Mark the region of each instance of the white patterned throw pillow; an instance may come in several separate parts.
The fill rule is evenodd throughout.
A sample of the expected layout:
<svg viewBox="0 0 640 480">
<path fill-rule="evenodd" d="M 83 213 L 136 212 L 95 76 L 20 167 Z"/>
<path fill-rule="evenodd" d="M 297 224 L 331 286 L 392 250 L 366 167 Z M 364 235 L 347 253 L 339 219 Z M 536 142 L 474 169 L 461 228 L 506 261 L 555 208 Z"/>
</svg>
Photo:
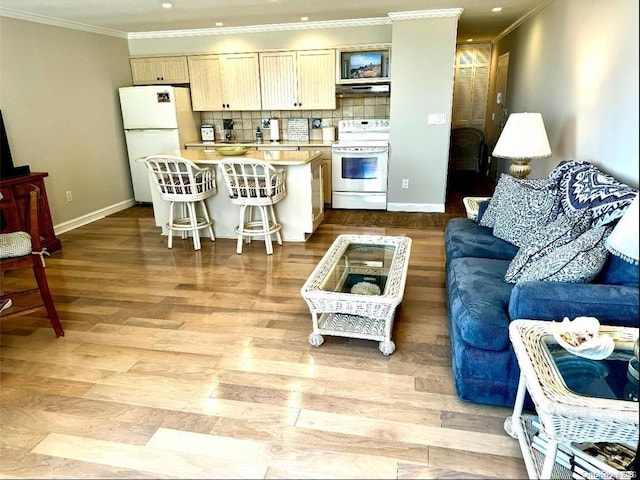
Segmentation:
<svg viewBox="0 0 640 480">
<path fill-rule="evenodd" d="M 603 267 L 608 257 L 609 253 L 605 246 L 605 241 L 611 231 L 610 227 L 603 226 L 590 229 L 572 241 L 555 249 L 548 254 L 539 259 L 529 263 L 522 271 L 518 282 L 531 281 L 551 281 L 581 283 L 587 283 L 593 280 Z"/>
<path fill-rule="evenodd" d="M 514 206 L 520 209 L 527 207 L 526 203 L 535 208 L 530 212 L 528 216 L 537 217 L 545 214 L 545 220 L 554 219 L 557 212 L 556 179 L 519 179 L 503 172 L 500 177 L 490 201 L 479 223 L 479 225 L 495 229 L 499 216 L 503 221 L 512 216 Z M 540 211 L 536 205 L 540 205 L 540 201 L 545 204 L 552 202 L 552 211 L 545 213 Z"/>
<path fill-rule="evenodd" d="M 501 197 L 498 210 L 495 215 L 495 223 L 493 229 L 493 235 L 520 247 L 526 244 L 525 240 L 530 230 L 546 225 L 555 219 L 557 211 L 557 194 L 556 181 L 549 179 L 519 179 L 511 177 L 504 181 L 505 185 Z"/>
<path fill-rule="evenodd" d="M 516 283 L 525 269 L 531 263 L 542 258 L 550 253 L 555 249 L 572 241 L 589 229 L 591 222 L 591 214 L 587 212 L 582 215 L 561 215 L 554 221 L 547 225 L 533 229 L 528 233 L 524 239 L 524 244 L 512 260 L 505 275 L 505 281 L 509 283 Z"/>
</svg>

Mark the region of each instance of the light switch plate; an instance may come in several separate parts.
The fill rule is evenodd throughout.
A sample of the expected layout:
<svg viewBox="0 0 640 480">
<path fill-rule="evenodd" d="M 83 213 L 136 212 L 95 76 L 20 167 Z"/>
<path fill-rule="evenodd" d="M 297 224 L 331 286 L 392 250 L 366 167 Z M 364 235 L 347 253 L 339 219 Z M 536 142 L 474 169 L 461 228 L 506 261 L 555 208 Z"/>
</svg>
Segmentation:
<svg viewBox="0 0 640 480">
<path fill-rule="evenodd" d="M 446 122 L 446 114 L 442 113 L 438 114 L 433 113 L 435 114 L 429 114 L 428 117 L 428 124 L 432 125 L 439 124 L 445 124 Z"/>
</svg>

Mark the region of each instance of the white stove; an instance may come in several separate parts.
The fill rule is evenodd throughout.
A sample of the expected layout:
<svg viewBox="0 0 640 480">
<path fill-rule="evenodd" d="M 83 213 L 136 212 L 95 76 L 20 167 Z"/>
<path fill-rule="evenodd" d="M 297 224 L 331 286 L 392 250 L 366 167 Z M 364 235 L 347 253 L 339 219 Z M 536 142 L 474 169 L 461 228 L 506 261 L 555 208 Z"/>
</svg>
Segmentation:
<svg viewBox="0 0 640 480">
<path fill-rule="evenodd" d="M 390 119 L 355 119 L 338 121 L 338 140 L 332 147 L 332 208 L 386 210 L 387 202 L 387 177 L 390 123 Z"/>
</svg>

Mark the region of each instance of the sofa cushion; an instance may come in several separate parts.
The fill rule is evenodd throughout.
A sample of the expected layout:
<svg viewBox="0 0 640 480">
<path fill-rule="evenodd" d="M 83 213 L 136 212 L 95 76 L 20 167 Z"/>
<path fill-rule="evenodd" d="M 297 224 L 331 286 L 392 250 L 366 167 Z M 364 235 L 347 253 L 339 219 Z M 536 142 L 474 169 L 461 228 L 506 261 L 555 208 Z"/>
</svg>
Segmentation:
<svg viewBox="0 0 640 480">
<path fill-rule="evenodd" d="M 541 280 L 563 282 L 589 282 L 596 277 L 604 265 L 609 254 L 605 246 L 606 239 L 610 233 L 611 229 L 603 226 L 590 229 L 574 240 L 555 249 L 546 255 L 528 264 L 522 269 L 519 281 Z"/>
<path fill-rule="evenodd" d="M 454 258 L 467 257 L 475 257 L 492 258 L 506 260 L 511 260 L 517 253 L 518 247 L 510 243 L 495 237 L 490 228 L 481 226 L 472 220 L 465 218 L 453 218 L 448 223 L 445 232 L 445 246 L 447 262 Z"/>
<path fill-rule="evenodd" d="M 588 162 L 580 161 L 572 161 L 561 164 L 548 175 L 550 179 L 558 182 L 561 209 L 565 212 L 569 213 L 588 208 L 593 214 L 593 226 L 607 225 L 622 216 L 626 208 L 638 193 L 635 189 L 620 182 L 611 176 L 604 173 Z"/>
<path fill-rule="evenodd" d="M 508 314 L 508 307 L 513 284 L 506 283 L 503 279 L 510 262 L 506 260 L 501 260 L 482 258 L 463 257 L 452 259 L 447 265 L 447 291 L 449 299 L 449 314 L 459 330 L 462 338 L 466 343 L 482 349 L 499 351 L 505 349 L 509 345 L 508 330 L 509 319 Z"/>
<path fill-rule="evenodd" d="M 594 279 L 593 283 L 612 285 L 619 285 L 635 287 L 639 287 L 640 285 L 639 277 L 640 267 L 638 264 L 633 264 L 615 255 L 609 255 L 609 256 L 604 266 L 596 278 Z"/>
<path fill-rule="evenodd" d="M 566 316 L 572 319 L 579 316 L 592 316 L 598 318 L 601 324 L 612 325 L 638 326 L 638 307 L 640 300 L 640 292 L 637 287 L 583 283 L 550 282 L 542 281 L 531 281 L 514 284 L 509 305 L 509 314 L 512 319 L 526 318 L 533 319 L 558 321 Z"/>
<path fill-rule="evenodd" d="M 545 202 L 549 198 L 541 198 L 541 192 L 546 193 L 555 187 L 556 181 L 551 179 L 518 179 L 508 174 L 503 173 L 500 177 L 486 210 L 479 221 L 480 225 L 487 227 L 495 228 L 499 215 L 509 211 L 515 204 L 517 208 L 522 209 L 528 204 L 533 204 L 537 201 Z M 544 212 L 538 212 L 537 209 L 527 215 L 544 215 Z"/>
<path fill-rule="evenodd" d="M 591 216 L 588 214 L 574 216 L 564 215 L 559 216 L 556 220 L 547 225 L 536 227 L 524 236 L 523 245 L 511 262 L 505 276 L 505 281 L 515 283 L 520 277 L 523 271 L 533 262 L 545 256 L 555 249 L 570 242 L 579 236 L 587 230 L 591 222 Z"/>
</svg>

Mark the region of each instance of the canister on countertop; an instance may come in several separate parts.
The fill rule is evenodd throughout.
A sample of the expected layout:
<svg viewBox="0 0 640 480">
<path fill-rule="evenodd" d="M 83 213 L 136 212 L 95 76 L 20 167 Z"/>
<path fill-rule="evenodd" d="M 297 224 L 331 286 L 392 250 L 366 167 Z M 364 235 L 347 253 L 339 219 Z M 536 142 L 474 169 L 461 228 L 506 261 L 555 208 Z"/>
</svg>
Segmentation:
<svg viewBox="0 0 640 480">
<path fill-rule="evenodd" d="M 213 142 L 215 139 L 215 137 L 213 125 L 201 125 L 200 130 L 201 128 L 201 140 L 204 142 Z"/>
<path fill-rule="evenodd" d="M 255 139 L 256 143 L 262 143 L 263 141 L 263 135 L 261 130 L 259 126 L 258 126 L 255 133 Z"/>
<path fill-rule="evenodd" d="M 336 138 L 335 131 L 335 127 L 331 126 L 327 127 L 323 127 L 322 130 L 322 138 L 323 142 L 327 143 L 331 142 L 335 142 Z"/>
</svg>

